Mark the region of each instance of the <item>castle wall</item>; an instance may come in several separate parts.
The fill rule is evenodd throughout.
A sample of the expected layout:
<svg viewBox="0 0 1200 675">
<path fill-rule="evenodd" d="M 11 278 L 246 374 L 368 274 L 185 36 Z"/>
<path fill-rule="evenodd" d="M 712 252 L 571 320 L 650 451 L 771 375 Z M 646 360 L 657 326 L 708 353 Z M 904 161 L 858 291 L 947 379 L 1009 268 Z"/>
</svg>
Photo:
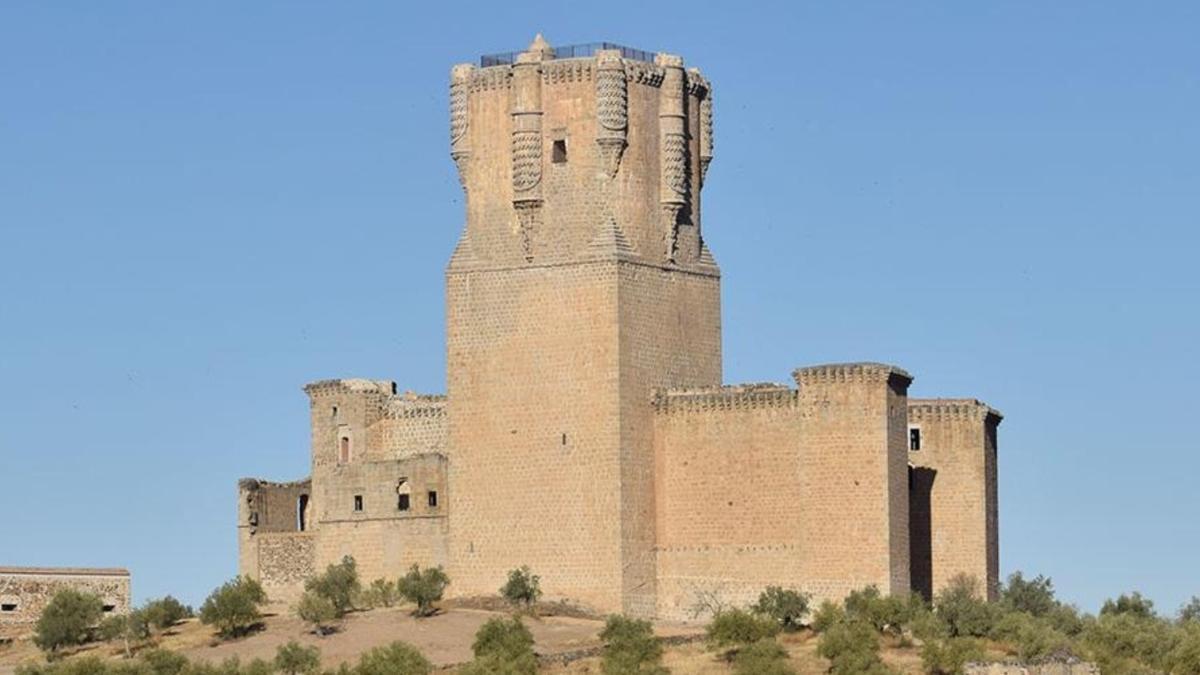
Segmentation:
<svg viewBox="0 0 1200 675">
<path fill-rule="evenodd" d="M 766 585 L 807 587 L 801 566 L 801 527 L 805 507 L 796 497 L 801 489 L 800 460 L 800 419 L 796 391 L 781 385 L 753 385 L 660 393 L 655 402 L 655 438 L 657 514 L 657 557 L 658 593 L 657 616 L 677 620 L 704 618 L 707 599 L 734 605 L 752 604 Z"/>
<path fill-rule="evenodd" d="M 313 526 L 312 481 L 308 480 L 280 483 L 243 478 L 238 485 L 238 573 L 255 579 L 262 583 L 271 603 L 286 603 L 294 600 L 302 589 L 303 577 L 312 571 L 311 536 L 309 532 Z"/>
<path fill-rule="evenodd" d="M 100 596 L 106 614 L 124 614 L 130 610 L 130 576 L 128 571 L 123 569 L 44 568 L 0 567 L 0 637 L 14 637 L 29 634 L 46 606 L 58 591 L 68 588 Z"/>
<path fill-rule="evenodd" d="M 913 520 L 912 564 L 914 589 L 928 597 L 942 588 L 954 575 L 963 574 L 976 578 L 991 600 L 998 595 L 999 580 L 996 433 L 1001 418 L 994 410 L 973 399 L 914 399 L 909 401 L 909 427 L 920 430 L 920 449 L 906 453 L 913 468 L 912 488 Z"/>
<path fill-rule="evenodd" d="M 801 423 L 800 489 L 796 497 L 805 510 L 801 522 L 801 561 L 806 587 L 819 597 L 842 599 L 849 591 L 873 584 L 886 593 L 906 593 L 909 589 L 908 494 L 906 456 L 906 391 L 911 378 L 900 369 L 880 364 L 838 364 L 797 369 L 795 376 L 799 389 Z"/>
</svg>

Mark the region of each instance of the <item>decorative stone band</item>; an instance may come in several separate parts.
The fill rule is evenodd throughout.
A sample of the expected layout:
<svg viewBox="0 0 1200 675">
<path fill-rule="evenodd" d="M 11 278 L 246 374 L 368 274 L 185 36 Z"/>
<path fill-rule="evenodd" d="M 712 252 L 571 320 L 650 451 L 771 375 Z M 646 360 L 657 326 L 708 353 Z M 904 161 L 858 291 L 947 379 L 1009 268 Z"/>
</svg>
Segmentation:
<svg viewBox="0 0 1200 675">
<path fill-rule="evenodd" d="M 513 74 L 512 67 L 508 65 L 503 65 L 475 70 L 470 77 L 468 89 L 470 93 L 474 93 L 499 89 L 507 89 L 511 87 Z"/>
<path fill-rule="evenodd" d="M 543 83 L 550 85 L 588 81 L 593 78 L 592 59 L 577 58 L 560 60 L 546 61 L 542 67 Z"/>
<path fill-rule="evenodd" d="M 912 382 L 912 377 L 901 368 L 887 364 L 870 362 L 858 362 L 860 363 L 826 364 L 799 368 L 793 371 L 793 377 L 799 387 L 832 383 L 855 382 L 885 383 L 897 380 L 905 386 Z"/>
<path fill-rule="evenodd" d="M 1003 419 L 1003 415 L 998 411 L 977 399 L 908 399 L 908 413 L 910 421 L 950 419 L 984 421 L 991 417 L 998 423 Z"/>
<path fill-rule="evenodd" d="M 663 68 L 655 64 L 636 61 L 626 61 L 626 69 L 629 82 L 656 88 L 661 86 L 665 72 Z"/>
<path fill-rule="evenodd" d="M 130 572 L 123 568 L 94 568 L 72 567 L 0 567 L 0 575 L 26 576 L 97 576 L 130 577 Z"/>
<path fill-rule="evenodd" d="M 332 379 L 316 381 L 305 386 L 304 391 L 312 398 L 349 393 L 369 393 L 389 395 L 394 395 L 396 387 L 394 382 L 387 380 L 372 380 L 354 378 L 350 379 Z"/>
<path fill-rule="evenodd" d="M 796 406 L 798 399 L 798 391 L 782 384 L 774 383 L 757 383 L 685 390 L 655 390 L 652 401 L 656 413 L 665 414 L 718 411 L 722 410 L 737 411 L 770 408 L 783 408 Z"/>
</svg>

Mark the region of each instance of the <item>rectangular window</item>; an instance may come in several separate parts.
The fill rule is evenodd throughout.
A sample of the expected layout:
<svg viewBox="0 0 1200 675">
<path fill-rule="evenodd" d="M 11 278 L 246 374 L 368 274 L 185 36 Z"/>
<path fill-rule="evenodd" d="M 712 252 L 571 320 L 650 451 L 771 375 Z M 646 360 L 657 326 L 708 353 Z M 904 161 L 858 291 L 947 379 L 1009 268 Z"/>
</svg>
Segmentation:
<svg viewBox="0 0 1200 675">
<path fill-rule="evenodd" d="M 339 445 L 339 462 L 343 464 L 349 463 L 350 459 L 350 437 L 341 437 Z"/>
<path fill-rule="evenodd" d="M 438 507 L 438 495 L 436 491 L 428 491 L 428 503 L 429 507 L 434 508 Z"/>
<path fill-rule="evenodd" d="M 15 612 L 17 609 L 17 604 L 13 603 L 5 603 L 0 605 L 0 611 L 7 612 Z"/>
<path fill-rule="evenodd" d="M 410 508 L 410 494 L 400 494 L 398 497 L 398 510 L 403 511 L 408 511 Z"/>
<path fill-rule="evenodd" d="M 354 509 L 355 512 L 361 512 L 363 509 L 363 499 L 362 495 L 355 495 L 353 499 Z"/>
<path fill-rule="evenodd" d="M 567 163 L 567 146 L 565 138 L 558 140 L 554 140 L 552 147 L 552 163 Z"/>
<path fill-rule="evenodd" d="M 917 451 L 921 450 L 921 430 L 915 426 L 909 429 L 909 446 L 910 451 Z"/>
</svg>

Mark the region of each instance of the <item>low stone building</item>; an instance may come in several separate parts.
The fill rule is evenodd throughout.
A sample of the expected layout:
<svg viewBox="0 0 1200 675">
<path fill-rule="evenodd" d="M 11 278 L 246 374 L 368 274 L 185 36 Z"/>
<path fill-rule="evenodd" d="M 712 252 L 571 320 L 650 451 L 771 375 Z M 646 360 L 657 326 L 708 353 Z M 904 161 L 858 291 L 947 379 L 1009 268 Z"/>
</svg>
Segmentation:
<svg viewBox="0 0 1200 675">
<path fill-rule="evenodd" d="M 51 568 L 29 567 L 0 567 L 0 637 L 12 637 L 30 633 L 45 607 L 57 591 L 68 588 L 95 594 L 102 600 L 104 613 L 128 613 L 130 606 L 130 574 L 126 569 L 110 568 Z"/>
<path fill-rule="evenodd" d="M 389 380 L 331 379 L 309 384 L 312 477 L 291 484 L 244 479 L 237 495 L 240 572 L 261 580 L 274 600 L 289 603 L 301 592 L 303 579 L 348 554 L 355 557 L 365 578 L 395 578 L 413 563 L 446 567 L 454 595 L 495 594 L 509 570 L 527 564 L 540 575 L 545 595 L 601 611 L 686 620 L 704 597 L 745 604 L 768 585 L 792 586 L 829 599 L 872 583 L 886 593 L 933 593 L 957 573 L 974 576 L 991 597 L 998 587 L 997 430 L 1000 414 L 974 398 L 909 399 L 910 374 L 890 364 L 863 362 L 791 368 L 791 384 L 722 384 L 720 269 L 703 236 L 701 196 L 714 151 L 712 84 L 678 56 L 600 44 L 553 48 L 539 36 L 527 50 L 454 66 L 450 79 L 450 152 L 465 192 L 465 225 L 446 269 L 447 395 L 400 394 Z M 853 251 L 808 253 L 845 256 L 852 265 Z"/>
</svg>

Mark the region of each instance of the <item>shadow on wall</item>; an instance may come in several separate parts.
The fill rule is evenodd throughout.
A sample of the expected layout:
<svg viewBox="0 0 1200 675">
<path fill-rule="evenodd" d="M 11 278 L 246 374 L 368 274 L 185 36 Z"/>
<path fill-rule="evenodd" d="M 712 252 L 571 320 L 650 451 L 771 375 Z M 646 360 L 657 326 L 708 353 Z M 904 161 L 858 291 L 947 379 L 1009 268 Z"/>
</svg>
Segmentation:
<svg viewBox="0 0 1200 675">
<path fill-rule="evenodd" d="M 937 471 L 931 468 L 909 466 L 909 477 L 910 574 L 912 590 L 924 597 L 926 601 L 931 601 L 933 591 L 932 564 L 931 517 L 931 495 Z"/>
</svg>

